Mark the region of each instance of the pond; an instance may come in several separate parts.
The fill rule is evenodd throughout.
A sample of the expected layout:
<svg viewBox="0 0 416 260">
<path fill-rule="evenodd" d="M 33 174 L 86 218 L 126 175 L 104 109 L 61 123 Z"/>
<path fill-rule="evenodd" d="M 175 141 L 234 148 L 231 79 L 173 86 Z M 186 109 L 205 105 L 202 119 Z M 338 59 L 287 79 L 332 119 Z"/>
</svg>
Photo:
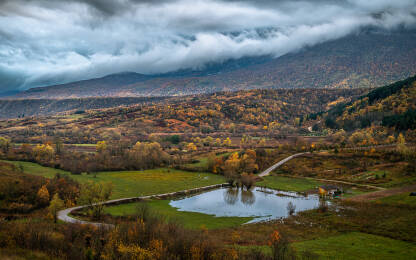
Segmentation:
<svg viewBox="0 0 416 260">
<path fill-rule="evenodd" d="M 246 223 L 252 223 L 276 219 L 289 216 L 287 206 L 290 201 L 296 208 L 296 212 L 317 208 L 319 205 L 319 196 L 314 194 L 312 195 L 303 195 L 293 192 L 287 192 L 255 187 L 257 188 L 248 191 L 235 188 L 222 188 L 206 192 L 193 196 L 171 201 L 169 205 L 176 208 L 180 211 L 196 212 L 213 215 L 220 217 L 254 217 L 254 219 Z"/>
</svg>

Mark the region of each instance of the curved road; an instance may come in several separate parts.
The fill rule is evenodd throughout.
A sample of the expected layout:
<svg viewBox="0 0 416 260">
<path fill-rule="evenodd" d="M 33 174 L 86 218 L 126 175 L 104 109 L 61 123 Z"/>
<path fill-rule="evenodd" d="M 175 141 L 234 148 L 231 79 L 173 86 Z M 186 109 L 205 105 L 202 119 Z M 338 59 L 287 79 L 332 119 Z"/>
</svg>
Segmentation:
<svg viewBox="0 0 416 260">
<path fill-rule="evenodd" d="M 207 190 L 228 186 L 227 182 L 222 184 L 218 184 L 177 192 L 168 193 L 148 196 L 137 197 L 116 199 L 107 201 L 100 203 L 106 205 L 115 205 L 145 200 L 150 199 L 165 199 L 170 197 L 174 197 L 180 195 L 185 195 Z M 84 224 L 88 224 L 96 226 L 105 227 L 113 227 L 113 225 L 111 224 L 92 222 L 76 219 L 68 215 L 73 211 L 89 207 L 87 204 L 83 206 L 79 206 L 59 211 L 57 215 L 58 219 L 64 222 L 71 223 Z M 288 161 L 292 159 L 305 154 L 309 154 L 309 152 L 302 152 L 290 156 L 278 162 L 262 172 L 257 176 L 262 177 L 267 176 L 274 170 Z M 321 179 L 323 181 L 331 181 L 327 180 Z"/>
<path fill-rule="evenodd" d="M 183 196 L 196 193 L 203 191 L 224 187 L 229 186 L 229 183 L 224 183 L 220 184 L 216 184 L 197 188 L 181 191 L 161 194 L 145 196 L 126 198 L 116 199 L 103 202 L 99 203 L 101 205 L 115 205 L 134 202 L 152 199 L 166 199 L 178 196 Z M 92 222 L 77 219 L 68 215 L 73 211 L 81 209 L 91 207 L 88 205 L 84 205 L 82 206 L 78 206 L 62 210 L 57 213 L 57 218 L 64 222 L 78 224 L 88 224 L 93 225 L 99 227 L 106 227 L 110 228 L 115 226 L 111 224 Z"/>
<path fill-rule="evenodd" d="M 150 199 L 161 199 L 165 198 L 174 197 L 178 195 L 184 195 L 198 192 L 217 188 L 227 186 L 227 182 L 222 184 L 212 185 L 183 191 L 170 193 L 147 196 L 127 198 L 124 198 L 106 201 L 99 204 L 110 205 L 114 205 L 139 201 Z M 62 210 L 58 212 L 57 217 L 60 220 L 64 222 L 78 224 L 88 224 L 101 227 L 106 227 L 110 228 L 114 226 L 111 224 L 92 222 L 81 220 L 69 216 L 71 212 L 85 208 L 89 207 L 89 205 L 84 205 L 82 206 L 78 206 Z M 307 153 L 307 152 L 292 155 L 280 161 L 267 169 L 257 176 L 263 177 L 269 175 L 272 171 L 286 162 L 294 158 Z"/>
<path fill-rule="evenodd" d="M 263 177 L 269 175 L 273 170 L 290 160 L 296 157 L 306 154 L 310 153 L 308 152 L 301 152 L 303 153 L 298 153 L 290 156 L 284 159 L 273 165 L 258 175 L 259 177 Z"/>
</svg>

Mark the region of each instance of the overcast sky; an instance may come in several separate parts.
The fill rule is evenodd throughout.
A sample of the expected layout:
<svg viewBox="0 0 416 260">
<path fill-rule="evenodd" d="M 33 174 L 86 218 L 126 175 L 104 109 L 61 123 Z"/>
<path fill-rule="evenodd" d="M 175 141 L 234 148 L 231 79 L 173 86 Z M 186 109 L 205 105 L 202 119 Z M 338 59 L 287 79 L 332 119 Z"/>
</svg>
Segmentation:
<svg viewBox="0 0 416 260">
<path fill-rule="evenodd" d="M 208 62 L 219 62 L 232 58 L 263 55 L 279 56 L 306 46 L 315 44 L 358 32 L 363 27 L 371 26 L 390 30 L 402 26 L 414 28 L 416 23 L 416 0 L 292 0 L 288 1 L 270 0 L 227 0 L 220 1 L 204 0 L 48 0 L 0 0 L 0 92 L 17 89 L 21 90 L 36 86 L 41 86 L 103 76 L 108 74 L 129 71 L 149 74 L 166 72 L 187 68 L 200 68 Z"/>
</svg>

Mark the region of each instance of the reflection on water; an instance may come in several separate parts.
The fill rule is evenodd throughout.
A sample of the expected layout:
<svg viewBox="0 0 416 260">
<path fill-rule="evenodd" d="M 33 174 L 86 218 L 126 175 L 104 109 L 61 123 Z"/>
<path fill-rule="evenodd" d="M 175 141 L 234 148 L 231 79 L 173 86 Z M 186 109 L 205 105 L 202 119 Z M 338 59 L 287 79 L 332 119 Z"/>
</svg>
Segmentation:
<svg viewBox="0 0 416 260">
<path fill-rule="evenodd" d="M 221 188 L 193 196 L 177 200 L 172 200 L 170 203 L 171 206 L 176 208 L 180 211 L 196 212 L 214 215 L 218 217 L 222 216 L 255 217 L 250 223 L 280 218 L 288 216 L 287 206 L 290 201 L 296 208 L 296 212 L 319 207 L 319 195 L 311 195 L 307 196 L 291 192 L 287 192 L 261 188 L 255 188 L 252 190 L 244 190 L 233 188 Z"/>
<path fill-rule="evenodd" d="M 224 199 L 226 203 L 232 205 L 236 203 L 238 199 L 239 191 L 238 189 L 233 189 L 229 188 L 231 189 L 226 189 L 224 193 Z"/>
<path fill-rule="evenodd" d="M 255 200 L 255 196 L 253 192 L 250 190 L 241 190 L 241 202 L 246 205 L 250 205 L 254 204 Z"/>
</svg>

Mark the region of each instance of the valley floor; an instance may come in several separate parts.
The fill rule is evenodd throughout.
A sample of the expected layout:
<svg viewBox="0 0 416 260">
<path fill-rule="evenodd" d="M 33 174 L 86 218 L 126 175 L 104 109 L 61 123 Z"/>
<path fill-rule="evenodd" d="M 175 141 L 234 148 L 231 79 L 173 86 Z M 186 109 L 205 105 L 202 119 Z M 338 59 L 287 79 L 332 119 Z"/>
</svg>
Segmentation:
<svg viewBox="0 0 416 260">
<path fill-rule="evenodd" d="M 147 203 L 150 209 L 170 221 L 178 222 L 191 229 L 207 229 L 207 235 L 233 248 L 244 250 L 258 249 L 266 253 L 271 253 L 268 243 L 271 233 L 276 229 L 289 238 L 299 257 L 309 256 L 313 259 L 411 259 L 416 257 L 416 225 L 413 218 L 416 205 L 414 198 L 407 195 L 416 189 L 416 184 L 406 185 L 390 188 L 384 183 L 374 185 L 386 186 L 386 190 L 378 191 L 353 188 L 345 200 L 336 200 L 330 205 L 323 206 L 318 209 L 299 213 L 282 221 L 242 225 L 252 218 L 226 217 L 217 217 L 205 214 L 189 212 L 182 212 L 170 206 L 168 200 L 155 200 Z M 114 186 L 113 198 L 147 195 L 176 191 L 225 182 L 222 176 L 206 173 L 190 172 L 165 168 L 142 171 L 99 172 L 95 175 L 73 175 L 64 171 L 50 168 L 27 162 L 9 162 L 17 166 L 21 165 L 25 173 L 52 178 L 57 172 L 83 183 L 90 181 L 97 182 L 103 181 L 112 182 Z M 310 178 L 293 178 L 284 174 L 279 169 L 270 176 L 266 176 L 257 186 L 287 191 L 306 192 L 316 189 L 325 182 Z M 137 212 L 139 202 L 105 208 L 105 213 L 111 218 L 124 218 Z M 14 255 L 9 251 L 1 250 L 0 254 L 13 259 L 20 259 L 33 254 L 34 259 L 49 259 L 41 254 L 19 252 Z M 291 169 L 293 163 L 302 168 L 311 158 L 307 157 L 291 162 L 285 169 Z M 389 167 L 393 179 L 397 180 L 398 176 L 393 168 Z M 330 157 L 324 164 L 334 163 L 334 157 Z"/>
</svg>

